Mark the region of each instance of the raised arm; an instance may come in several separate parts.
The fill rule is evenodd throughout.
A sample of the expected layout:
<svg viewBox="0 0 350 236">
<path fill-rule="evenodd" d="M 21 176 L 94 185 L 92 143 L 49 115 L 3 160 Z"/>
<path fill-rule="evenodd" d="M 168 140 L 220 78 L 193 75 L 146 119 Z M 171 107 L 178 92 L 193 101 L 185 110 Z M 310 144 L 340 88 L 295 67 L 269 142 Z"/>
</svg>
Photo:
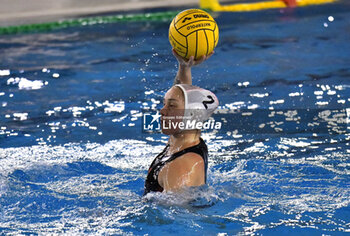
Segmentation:
<svg viewBox="0 0 350 236">
<path fill-rule="evenodd" d="M 192 81 L 191 68 L 193 66 L 200 64 L 211 57 L 212 56 L 214 52 L 213 52 L 207 56 L 203 56 L 199 59 L 198 60 L 194 60 L 194 58 L 192 55 L 187 61 L 176 53 L 176 51 L 174 49 L 172 50 L 173 54 L 177 60 L 179 65 L 178 67 L 178 71 L 174 81 L 174 85 L 177 84 L 187 84 L 192 85 Z"/>
</svg>

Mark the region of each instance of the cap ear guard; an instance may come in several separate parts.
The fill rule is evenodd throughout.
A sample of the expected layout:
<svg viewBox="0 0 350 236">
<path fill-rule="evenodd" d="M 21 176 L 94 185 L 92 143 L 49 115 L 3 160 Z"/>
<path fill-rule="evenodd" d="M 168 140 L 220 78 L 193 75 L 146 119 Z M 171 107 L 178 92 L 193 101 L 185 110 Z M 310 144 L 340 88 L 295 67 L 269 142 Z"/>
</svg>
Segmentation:
<svg viewBox="0 0 350 236">
<path fill-rule="evenodd" d="M 199 122 L 204 122 L 208 119 L 218 106 L 219 102 L 215 94 L 210 91 L 196 86 L 184 84 L 178 84 L 174 86 L 181 88 L 184 95 L 185 105 L 185 110 L 184 115 L 183 122 L 187 122 L 188 120 L 192 122 L 194 121 Z"/>
</svg>

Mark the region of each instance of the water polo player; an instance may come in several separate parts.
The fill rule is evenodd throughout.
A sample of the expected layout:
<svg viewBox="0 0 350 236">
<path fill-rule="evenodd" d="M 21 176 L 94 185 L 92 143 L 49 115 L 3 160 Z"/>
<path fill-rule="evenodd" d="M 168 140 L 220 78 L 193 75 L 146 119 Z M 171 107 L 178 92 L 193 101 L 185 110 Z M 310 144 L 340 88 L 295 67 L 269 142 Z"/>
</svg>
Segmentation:
<svg viewBox="0 0 350 236">
<path fill-rule="evenodd" d="M 167 144 L 163 151 L 154 159 L 149 169 L 145 184 L 144 194 L 151 192 L 160 192 L 167 191 L 176 192 L 186 187 L 199 186 L 206 183 L 208 150 L 206 144 L 200 136 L 201 131 L 195 127 L 187 124 L 193 124 L 197 122 L 203 122 L 208 119 L 217 107 L 219 103 L 215 95 L 209 91 L 192 85 L 191 68 L 193 65 L 197 65 L 209 58 L 212 54 L 205 56 L 196 61 L 192 56 L 187 62 L 182 58 L 173 50 L 173 54 L 177 59 L 179 63 L 178 72 L 173 85 L 166 93 L 164 99 L 164 105 L 161 111 L 162 132 L 170 136 Z"/>
</svg>

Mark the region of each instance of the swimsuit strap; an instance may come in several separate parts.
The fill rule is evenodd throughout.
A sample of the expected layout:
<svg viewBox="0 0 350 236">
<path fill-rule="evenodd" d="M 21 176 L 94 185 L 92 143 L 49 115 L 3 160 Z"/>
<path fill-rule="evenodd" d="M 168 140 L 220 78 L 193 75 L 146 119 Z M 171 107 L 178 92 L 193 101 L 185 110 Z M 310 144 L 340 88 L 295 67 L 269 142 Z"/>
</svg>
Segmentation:
<svg viewBox="0 0 350 236">
<path fill-rule="evenodd" d="M 200 142 L 197 144 L 193 146 L 186 148 L 171 155 L 171 157 L 167 160 L 164 162 L 170 162 L 174 160 L 180 156 L 181 156 L 187 153 L 192 152 L 197 154 L 203 157 L 202 154 L 203 154 L 199 147 L 204 141 L 200 138 Z"/>
</svg>

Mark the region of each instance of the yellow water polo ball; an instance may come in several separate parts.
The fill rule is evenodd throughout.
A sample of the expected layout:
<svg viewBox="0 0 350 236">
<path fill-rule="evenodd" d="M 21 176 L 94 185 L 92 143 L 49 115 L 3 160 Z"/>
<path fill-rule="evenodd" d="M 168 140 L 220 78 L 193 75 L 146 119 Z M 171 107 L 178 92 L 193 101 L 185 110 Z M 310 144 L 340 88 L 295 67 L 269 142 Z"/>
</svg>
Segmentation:
<svg viewBox="0 0 350 236">
<path fill-rule="evenodd" d="M 169 39 L 170 43 L 177 53 L 184 58 L 189 59 L 192 55 L 196 59 L 209 54 L 213 51 L 216 46 L 218 42 L 219 36 L 219 30 L 217 24 L 211 15 L 204 11 L 199 9 L 189 9 L 178 13 L 172 21 L 169 28 Z"/>
</svg>

